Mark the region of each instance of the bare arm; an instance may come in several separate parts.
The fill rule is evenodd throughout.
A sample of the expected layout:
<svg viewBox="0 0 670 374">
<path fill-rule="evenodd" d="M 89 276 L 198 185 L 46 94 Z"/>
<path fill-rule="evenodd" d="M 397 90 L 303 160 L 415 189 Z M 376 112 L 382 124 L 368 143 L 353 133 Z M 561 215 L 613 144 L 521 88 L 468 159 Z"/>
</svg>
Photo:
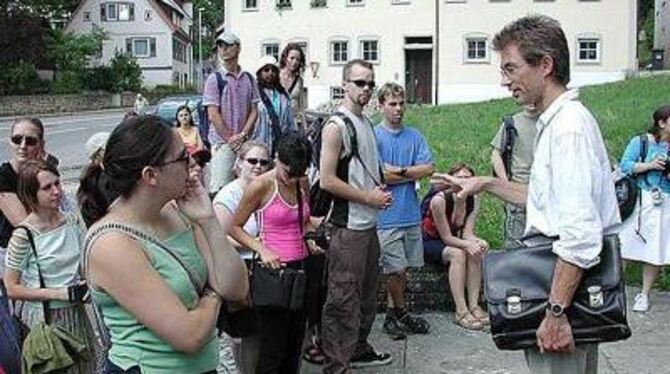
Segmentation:
<svg viewBox="0 0 670 374">
<path fill-rule="evenodd" d="M 201 297 L 194 309 L 188 310 L 177 296 L 151 265 L 145 253 L 138 242 L 121 233 L 111 232 L 100 237 L 91 248 L 89 263 L 89 282 L 96 287 L 102 288 L 124 308 L 176 350 L 188 353 L 197 352 L 213 335 L 221 301 L 219 297 L 209 295 Z"/>
<path fill-rule="evenodd" d="M 27 214 L 26 210 L 19 200 L 17 194 L 9 192 L 0 193 L 0 209 L 12 226 L 16 226 L 26 218 Z"/>
<path fill-rule="evenodd" d="M 31 288 L 24 286 L 21 282 L 21 271 L 10 268 L 6 268 L 3 280 L 6 286 L 8 297 L 14 300 L 44 301 L 53 300 L 68 301 L 68 292 L 66 287 L 58 288 Z"/>
<path fill-rule="evenodd" d="M 446 202 L 443 196 L 439 194 L 432 198 L 430 204 L 434 222 L 438 231 L 440 238 L 445 245 L 465 250 L 468 245 L 467 241 L 453 235 L 448 221 L 446 217 Z"/>
<path fill-rule="evenodd" d="M 474 201 L 474 206 L 473 210 L 470 215 L 466 219 L 463 231 L 463 237 L 467 239 L 472 239 L 476 237 L 474 230 L 476 225 L 476 220 L 478 216 L 480 208 L 481 203 L 479 197 L 475 194 Z"/>
<path fill-rule="evenodd" d="M 207 114 L 212 124 L 215 128 L 217 133 L 224 139 L 228 139 L 232 135 L 230 130 L 228 126 L 226 125 L 224 120 L 219 110 L 218 106 L 211 105 L 207 107 Z"/>
<path fill-rule="evenodd" d="M 527 185 L 508 181 L 497 178 L 485 176 L 481 176 L 468 178 L 458 178 L 445 174 L 436 174 L 433 175 L 432 183 L 454 185 L 460 186 L 462 190 L 457 194 L 460 196 L 467 196 L 477 194 L 481 192 L 488 192 L 505 201 L 522 206 L 526 206 L 527 192 Z"/>
<path fill-rule="evenodd" d="M 230 236 L 243 246 L 252 250 L 260 254 L 265 249 L 262 243 L 245 231 L 243 227 L 252 214 L 261 206 L 261 202 L 267 191 L 266 182 L 261 178 L 253 181 L 248 185 L 233 216 L 232 223 L 230 230 Z"/>
<path fill-rule="evenodd" d="M 210 284 L 215 291 L 225 299 L 230 300 L 240 300 L 246 297 L 248 293 L 248 279 L 246 267 L 244 263 L 232 245 L 228 242 L 226 234 L 222 231 L 218 221 L 213 216 L 211 219 L 199 222 L 200 232 L 196 232 L 196 238 L 198 246 L 203 254 L 205 258 L 211 257 L 210 274 Z"/>
<path fill-rule="evenodd" d="M 490 160 L 494 171 L 496 176 L 497 177 L 507 181 L 507 172 L 501 156 L 499 150 L 493 148 L 491 152 Z"/>
<path fill-rule="evenodd" d="M 415 165 L 406 168 L 405 174 L 403 176 L 400 172 L 402 168 L 397 166 L 389 165 L 384 168 L 384 176 L 386 184 L 396 184 L 414 181 L 427 177 L 434 173 L 435 168 L 433 163 L 429 163 L 425 164 Z"/>
</svg>

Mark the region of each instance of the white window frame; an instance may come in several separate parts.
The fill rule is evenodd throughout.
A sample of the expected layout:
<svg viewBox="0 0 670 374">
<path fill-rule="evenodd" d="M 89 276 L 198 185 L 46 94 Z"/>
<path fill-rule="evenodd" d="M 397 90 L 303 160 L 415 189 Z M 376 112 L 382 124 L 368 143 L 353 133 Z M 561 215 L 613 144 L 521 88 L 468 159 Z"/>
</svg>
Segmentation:
<svg viewBox="0 0 670 374">
<path fill-rule="evenodd" d="M 340 86 L 331 86 L 330 89 L 330 99 L 331 101 L 336 100 L 340 100 L 344 99 L 344 91 L 342 87 Z"/>
<path fill-rule="evenodd" d="M 365 6 L 365 0 L 347 0 L 347 6 L 350 7 L 358 7 Z"/>
<path fill-rule="evenodd" d="M 110 2 L 105 4 L 106 20 L 109 21 L 118 21 L 118 4 L 114 2 Z M 114 12 L 110 11 L 113 6 Z M 112 17 L 113 14 L 113 19 Z"/>
<path fill-rule="evenodd" d="M 373 64 L 379 64 L 381 59 L 380 58 L 381 51 L 380 50 L 380 42 L 379 38 L 375 37 L 363 37 L 359 39 L 358 48 L 359 46 L 359 58 L 369 62 Z M 365 59 L 365 51 L 364 44 L 369 42 L 376 42 L 376 59 L 372 60 L 373 59 Z"/>
<path fill-rule="evenodd" d="M 151 38 L 145 37 L 133 37 L 131 42 L 132 44 L 132 55 L 133 57 L 142 58 L 150 58 L 151 56 Z M 147 47 L 147 51 L 146 55 L 144 54 L 140 54 L 136 52 L 136 43 L 139 42 L 146 42 Z"/>
<path fill-rule="evenodd" d="M 272 39 L 270 40 L 265 40 L 261 42 L 260 54 L 260 58 L 268 54 L 267 52 L 267 48 L 270 47 L 276 47 L 276 54 L 271 54 L 279 61 L 281 51 L 280 47 L 280 43 L 278 40 Z"/>
<path fill-rule="evenodd" d="M 131 21 L 131 8 L 133 3 L 127 2 L 120 2 L 110 2 L 104 3 L 105 9 L 105 21 L 110 22 L 127 22 Z M 121 17 L 121 10 L 122 6 L 126 11 L 127 17 Z M 114 8 L 114 12 L 110 11 Z"/>
<path fill-rule="evenodd" d="M 465 3 L 468 1 L 466 0 L 444 0 L 444 2 L 448 4 L 448 3 L 452 3 L 456 4 Z"/>
<path fill-rule="evenodd" d="M 346 62 L 350 60 L 351 56 L 351 52 L 350 43 L 348 39 L 344 38 L 335 38 L 330 40 L 329 41 L 329 61 L 331 65 L 342 65 L 346 64 Z M 346 58 L 343 60 L 335 60 L 335 43 L 343 43 L 346 47 Z M 340 49 L 340 59 L 342 52 Z"/>
<path fill-rule="evenodd" d="M 576 53 L 575 60 L 576 64 L 591 65 L 600 64 L 602 60 L 602 36 L 595 34 L 582 34 L 576 36 L 576 45 L 575 49 Z M 581 58 L 581 54 L 583 50 L 580 45 L 584 42 L 586 43 L 595 42 L 596 44 L 595 49 L 588 48 L 588 51 L 595 51 L 596 54 L 595 59 L 586 58 L 586 59 Z"/>
<path fill-rule="evenodd" d="M 394 5 L 406 5 L 411 4 L 411 0 L 391 0 L 391 4 Z"/>
<path fill-rule="evenodd" d="M 490 57 L 489 38 L 487 35 L 479 33 L 473 33 L 471 34 L 465 34 L 463 41 L 463 62 L 469 64 L 481 64 L 490 63 Z M 469 53 L 470 51 L 470 43 L 472 42 L 477 43 L 484 42 L 484 46 L 482 50 L 484 51 L 484 57 L 478 57 L 479 46 L 475 46 L 475 57 L 470 57 Z"/>
<path fill-rule="evenodd" d="M 259 0 L 242 0 L 242 10 L 245 11 L 258 11 L 258 4 Z M 248 4 L 249 1 L 254 1 L 255 5 L 254 7 L 249 7 Z"/>
</svg>

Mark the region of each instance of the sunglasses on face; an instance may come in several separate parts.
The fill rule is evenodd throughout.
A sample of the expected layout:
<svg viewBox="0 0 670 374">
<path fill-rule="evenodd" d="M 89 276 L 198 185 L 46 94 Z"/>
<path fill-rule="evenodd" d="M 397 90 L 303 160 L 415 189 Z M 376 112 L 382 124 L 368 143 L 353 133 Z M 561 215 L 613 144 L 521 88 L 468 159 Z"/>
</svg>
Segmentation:
<svg viewBox="0 0 670 374">
<path fill-rule="evenodd" d="M 16 145 L 21 145 L 24 140 L 27 146 L 34 146 L 38 144 L 39 140 L 38 138 L 32 136 L 20 135 L 13 135 L 11 138 L 11 142 Z"/>
<path fill-rule="evenodd" d="M 254 166 L 258 164 L 260 164 L 260 166 L 265 167 L 269 165 L 270 164 L 270 160 L 266 159 L 256 158 L 246 158 L 245 161 Z"/>
<path fill-rule="evenodd" d="M 368 86 L 372 91 L 376 86 L 376 84 L 374 80 L 370 81 L 362 80 L 351 80 L 350 82 L 354 83 L 358 88 L 363 88 L 366 86 Z"/>
</svg>

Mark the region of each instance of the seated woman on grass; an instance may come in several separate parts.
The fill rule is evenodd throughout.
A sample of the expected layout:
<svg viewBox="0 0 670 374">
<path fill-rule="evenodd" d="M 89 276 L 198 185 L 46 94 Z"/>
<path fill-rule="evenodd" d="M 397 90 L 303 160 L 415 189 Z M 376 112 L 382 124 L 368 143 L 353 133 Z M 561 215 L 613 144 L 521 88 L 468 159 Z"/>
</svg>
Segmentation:
<svg viewBox="0 0 670 374">
<path fill-rule="evenodd" d="M 448 271 L 448 278 L 456 309 L 454 322 L 465 329 L 480 330 L 489 323 L 488 315 L 481 309 L 478 303 L 480 297 L 482 272 L 481 268 L 483 256 L 489 247 L 487 242 L 475 235 L 474 230 L 480 204 L 478 196 L 463 198 L 457 196 L 458 191 L 456 186 L 434 185 L 422 203 L 422 226 L 425 261 L 445 265 L 450 264 Z M 447 174 L 460 178 L 468 178 L 475 175 L 473 169 L 462 163 L 456 163 Z"/>
</svg>

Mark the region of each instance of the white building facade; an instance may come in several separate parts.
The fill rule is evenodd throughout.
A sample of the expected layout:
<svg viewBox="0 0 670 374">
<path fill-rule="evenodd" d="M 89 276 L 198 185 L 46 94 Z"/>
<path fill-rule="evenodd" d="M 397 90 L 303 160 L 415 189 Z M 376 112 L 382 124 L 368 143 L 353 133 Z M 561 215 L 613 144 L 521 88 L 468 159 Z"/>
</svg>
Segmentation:
<svg viewBox="0 0 670 374">
<path fill-rule="evenodd" d="M 165 85 L 170 84 L 182 86 L 193 83 L 192 70 L 193 72 L 192 46 L 190 32 L 193 21 L 192 13 L 193 7 L 191 1 L 171 0 L 101 0 L 83 0 L 66 26 L 66 31 L 76 33 L 87 33 L 96 28 L 104 29 L 107 38 L 103 43 L 101 53 L 91 62 L 95 64 L 108 64 L 117 51 L 133 55 L 141 68 L 145 86 Z"/>
<path fill-rule="evenodd" d="M 342 67 L 349 59 L 362 58 L 374 63 L 377 82 L 395 81 L 406 86 L 409 102 L 436 103 L 470 102 L 508 96 L 507 91 L 500 87 L 499 59 L 491 49 L 492 38 L 503 26 L 515 19 L 528 14 L 545 14 L 560 21 L 566 34 L 571 52 L 572 87 L 621 80 L 629 73 L 637 70 L 636 54 L 637 2 L 633 0 L 226 0 L 226 28 L 238 34 L 242 42 L 240 62 L 244 69 L 252 70 L 260 56 L 269 53 L 277 55 L 288 42 L 301 42 L 307 52 L 307 68 L 304 76 L 308 89 L 309 107 L 313 108 L 341 95 Z"/>
</svg>

